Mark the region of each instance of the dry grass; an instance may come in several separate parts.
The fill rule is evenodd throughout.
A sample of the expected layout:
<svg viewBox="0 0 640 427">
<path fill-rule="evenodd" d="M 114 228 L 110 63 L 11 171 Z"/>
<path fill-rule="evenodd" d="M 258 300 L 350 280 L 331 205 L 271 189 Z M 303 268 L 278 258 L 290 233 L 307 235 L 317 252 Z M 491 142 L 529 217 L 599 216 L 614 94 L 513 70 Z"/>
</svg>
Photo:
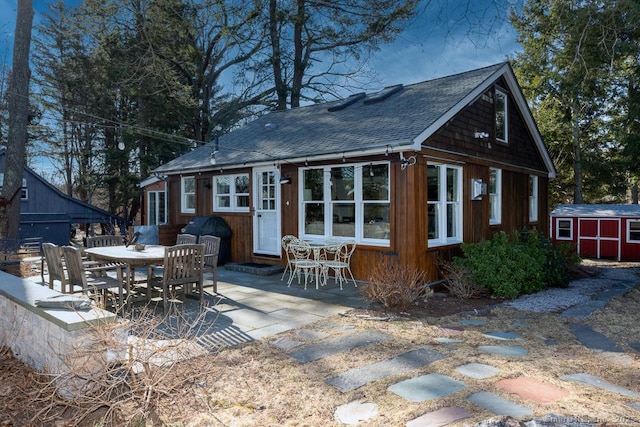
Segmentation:
<svg viewBox="0 0 640 427">
<path fill-rule="evenodd" d="M 590 351 L 578 343 L 567 325 L 573 321 L 554 314 L 529 313 L 498 307 L 485 316 L 486 324 L 457 331 L 447 326 L 460 326 L 458 320 L 469 315 L 459 314 L 445 317 L 395 318 L 391 321 L 367 320 L 352 313 L 314 324 L 305 328 L 333 338 L 362 331 L 375 329 L 390 335 L 388 340 L 301 365 L 272 343 L 276 339 L 286 338 L 301 341 L 305 336 L 294 329 L 273 338 L 190 359 L 174 372 L 181 377 L 171 379 L 181 386 L 156 396 L 155 416 L 146 420 L 146 426 L 340 426 L 333 416 L 337 406 L 356 400 L 377 403 L 380 414 L 360 425 L 373 426 L 404 426 L 408 420 L 446 406 L 463 406 L 476 415 L 458 425 L 472 425 L 495 415 L 470 403 L 465 397 L 477 391 L 490 391 L 533 410 L 536 417 L 551 414 L 595 422 L 599 426 L 640 425 L 640 413 L 627 405 L 640 400 L 562 380 L 560 376 L 583 372 L 601 377 L 619 386 L 640 392 L 640 357 L 626 343 L 640 340 L 640 287 L 624 296 L 616 298 L 584 322 L 616 342 L 626 352 L 613 354 Z M 325 379 L 351 369 L 382 360 L 422 345 L 429 346 L 447 357 L 411 373 L 377 381 L 345 394 L 325 383 Z M 0 392 L 0 425 L 22 425 L 15 420 L 27 420 L 34 413 L 29 405 L 19 406 L 21 402 L 31 401 L 37 392 L 26 381 L 33 381 L 33 374 L 23 366 L 10 371 L 9 355 L 4 354 Z M 388 391 L 387 387 L 398 381 L 427 373 L 441 373 L 467 383 L 466 389 L 445 397 L 419 403 L 411 403 Z M 570 395 L 544 406 L 504 392 L 494 386 L 496 381 L 520 376 L 533 377 L 566 390 Z M 518 358 L 498 357 L 478 352 L 477 345 L 492 344 L 482 333 L 491 331 L 516 331 L 523 337 L 516 343 L 530 351 L 527 356 Z M 457 373 L 454 368 L 472 362 L 489 364 L 501 370 L 496 376 L 476 381 Z M 57 421 L 48 424 L 59 426 L 74 425 L 73 412 L 57 406 Z M 450 346 L 437 344 L 435 338 L 446 336 L 461 338 L 463 343 Z M 5 376 L 9 372 L 14 386 L 7 388 Z M 15 385 L 21 373 L 25 382 L 21 388 Z M 545 345 L 546 338 L 555 340 L 557 345 Z M 135 407 L 123 417 L 130 420 Z M 517 328 L 517 321 L 526 324 L 527 328 Z M 36 418 L 32 425 L 46 424 Z M 16 393 L 25 397 L 15 401 Z"/>
</svg>

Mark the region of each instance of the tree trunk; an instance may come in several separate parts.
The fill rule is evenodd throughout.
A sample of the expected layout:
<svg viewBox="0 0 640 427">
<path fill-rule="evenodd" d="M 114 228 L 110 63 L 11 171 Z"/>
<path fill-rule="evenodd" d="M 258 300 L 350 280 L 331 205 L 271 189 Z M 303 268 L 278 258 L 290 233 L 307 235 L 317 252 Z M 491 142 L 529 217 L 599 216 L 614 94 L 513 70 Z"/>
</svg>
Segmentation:
<svg viewBox="0 0 640 427">
<path fill-rule="evenodd" d="M 572 107 L 572 140 L 574 160 L 574 204 L 583 204 L 583 191 L 582 180 L 583 182 L 582 163 L 580 136 L 580 131 L 579 116 L 578 114 L 579 108 L 577 100 L 574 99 Z"/>
<path fill-rule="evenodd" d="M 283 74 L 280 40 L 279 27 L 281 24 L 276 0 L 270 0 L 269 5 L 269 28 L 272 52 L 272 59 L 271 57 L 274 78 L 275 88 L 277 99 L 276 110 L 286 110 L 287 106 L 287 85 L 286 78 Z"/>
<path fill-rule="evenodd" d="M 25 162 L 25 152 L 27 139 L 29 82 L 30 78 L 29 58 L 32 24 L 34 14 L 31 0 L 18 0 L 17 18 L 13 51 L 13 68 L 8 88 L 9 124 L 8 144 L 5 159 L 4 182 L 0 207 L 0 237 L 15 239 L 19 238 L 19 225 L 22 181 Z"/>
</svg>

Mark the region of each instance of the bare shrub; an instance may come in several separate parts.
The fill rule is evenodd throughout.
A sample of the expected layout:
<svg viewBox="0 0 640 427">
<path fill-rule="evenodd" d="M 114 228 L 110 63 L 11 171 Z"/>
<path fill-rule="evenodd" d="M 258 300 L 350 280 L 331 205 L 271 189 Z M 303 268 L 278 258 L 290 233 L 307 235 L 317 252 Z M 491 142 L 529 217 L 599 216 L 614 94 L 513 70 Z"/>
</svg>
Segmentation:
<svg viewBox="0 0 640 427">
<path fill-rule="evenodd" d="M 424 287 L 426 280 L 426 273 L 414 267 L 398 264 L 381 263 L 376 265 L 372 271 L 368 282 L 359 287 L 360 292 L 365 298 L 377 301 L 387 307 L 397 309 L 406 309 L 419 298 L 425 294 Z"/>
<path fill-rule="evenodd" d="M 462 266 L 456 265 L 450 262 L 440 262 L 438 265 L 445 279 L 444 285 L 448 292 L 455 297 L 467 299 L 472 298 L 477 298 L 481 296 L 483 292 L 474 282 L 468 270 Z"/>
<path fill-rule="evenodd" d="M 35 400 L 41 409 L 32 420 L 35 424 L 53 421 L 61 410 L 73 413 L 78 425 L 144 425 L 148 420 L 156 425 L 158 402 L 163 398 L 181 393 L 198 382 L 208 372 L 196 369 L 190 360 L 210 354 L 220 348 L 214 344 L 201 345 L 205 342 L 211 342 L 211 329 L 215 322 L 216 313 L 204 308 L 192 318 L 180 310 L 174 316 L 158 316 L 148 307 L 132 313 L 128 319 L 115 323 L 91 326 L 91 332 L 63 357 L 66 367 L 66 374 L 53 377 L 41 386 L 41 390 Z"/>
</svg>

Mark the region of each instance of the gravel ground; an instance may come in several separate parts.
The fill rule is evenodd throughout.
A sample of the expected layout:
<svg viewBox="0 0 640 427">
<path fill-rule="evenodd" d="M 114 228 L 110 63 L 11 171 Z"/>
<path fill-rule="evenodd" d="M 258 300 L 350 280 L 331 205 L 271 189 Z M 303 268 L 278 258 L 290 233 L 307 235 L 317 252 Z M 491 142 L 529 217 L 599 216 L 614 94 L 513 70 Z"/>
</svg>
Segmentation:
<svg viewBox="0 0 640 427">
<path fill-rule="evenodd" d="M 537 312 L 556 312 L 589 301 L 600 293 L 615 286 L 624 285 L 631 289 L 637 285 L 640 280 L 640 263 L 619 263 L 608 261 L 601 261 L 587 260 L 582 263 L 589 267 L 596 267 L 598 272 L 597 277 L 584 278 L 572 281 L 567 288 L 552 288 L 529 295 L 522 296 L 514 300 L 503 303 L 504 306 L 524 311 Z M 623 266 L 629 268 L 618 268 Z"/>
</svg>

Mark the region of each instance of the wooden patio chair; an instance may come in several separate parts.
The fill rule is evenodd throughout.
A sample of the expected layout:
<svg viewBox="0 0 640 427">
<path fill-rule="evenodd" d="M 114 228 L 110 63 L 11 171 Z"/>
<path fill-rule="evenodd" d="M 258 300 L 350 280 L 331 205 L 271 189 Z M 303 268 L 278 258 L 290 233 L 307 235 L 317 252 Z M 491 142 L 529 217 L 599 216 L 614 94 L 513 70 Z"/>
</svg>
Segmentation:
<svg viewBox="0 0 640 427">
<path fill-rule="evenodd" d="M 213 292 L 217 294 L 217 269 L 218 259 L 221 241 L 221 238 L 216 236 L 210 235 L 201 235 L 198 242 L 204 245 L 204 267 L 212 267 L 213 278 L 212 282 L 213 286 Z"/>
<path fill-rule="evenodd" d="M 176 240 L 176 245 L 187 244 L 196 244 L 197 242 L 198 237 L 194 235 L 190 234 L 178 234 Z"/>
<path fill-rule="evenodd" d="M 68 282 L 73 292 L 74 286 L 79 286 L 84 294 L 95 300 L 97 305 L 102 308 L 106 308 L 112 292 L 116 289 L 118 294 L 117 303 L 113 305 L 118 309 L 123 307 L 124 300 L 123 289 L 124 285 L 123 278 L 123 270 L 126 266 L 123 264 L 111 264 L 107 266 L 86 267 L 83 263 L 81 250 L 72 246 L 63 246 L 62 250 L 67 271 L 68 277 Z M 116 278 L 113 278 L 104 273 L 108 271 L 116 271 Z"/>
<path fill-rule="evenodd" d="M 97 235 L 99 236 L 86 237 L 86 247 L 88 248 L 110 246 L 119 246 L 124 244 L 124 240 L 122 236 L 112 235 Z"/>
<path fill-rule="evenodd" d="M 68 282 L 67 275 L 64 266 L 62 257 L 61 248 L 53 243 L 45 242 L 42 246 L 44 257 L 47 267 L 49 279 L 48 280 L 50 289 L 54 289 L 54 282 L 56 281 L 60 282 L 61 292 L 63 293 L 67 293 L 66 289 Z M 72 287 L 69 292 L 73 291 Z"/>
<path fill-rule="evenodd" d="M 327 275 L 329 270 L 333 270 L 335 282 L 340 284 L 340 289 L 343 290 L 343 282 L 347 282 L 349 277 L 350 277 L 356 288 L 357 284 L 351 271 L 350 264 L 351 257 L 356 247 L 356 243 L 353 241 L 347 241 L 340 244 L 333 260 L 328 260 L 323 262 L 323 268 L 326 270 Z"/>
<path fill-rule="evenodd" d="M 202 306 L 204 296 L 203 289 L 204 257 L 204 252 L 205 248 L 204 244 L 182 244 L 165 248 L 165 253 L 162 271 L 162 277 L 157 277 L 150 273 L 148 283 L 148 293 L 149 302 L 157 298 L 152 298 L 153 289 L 157 289 L 161 291 L 162 295 L 163 311 L 167 313 L 169 309 L 169 303 L 181 303 L 176 298 L 176 293 L 179 287 L 185 296 L 192 294 L 192 286 L 196 284 L 200 302 Z"/>
</svg>

